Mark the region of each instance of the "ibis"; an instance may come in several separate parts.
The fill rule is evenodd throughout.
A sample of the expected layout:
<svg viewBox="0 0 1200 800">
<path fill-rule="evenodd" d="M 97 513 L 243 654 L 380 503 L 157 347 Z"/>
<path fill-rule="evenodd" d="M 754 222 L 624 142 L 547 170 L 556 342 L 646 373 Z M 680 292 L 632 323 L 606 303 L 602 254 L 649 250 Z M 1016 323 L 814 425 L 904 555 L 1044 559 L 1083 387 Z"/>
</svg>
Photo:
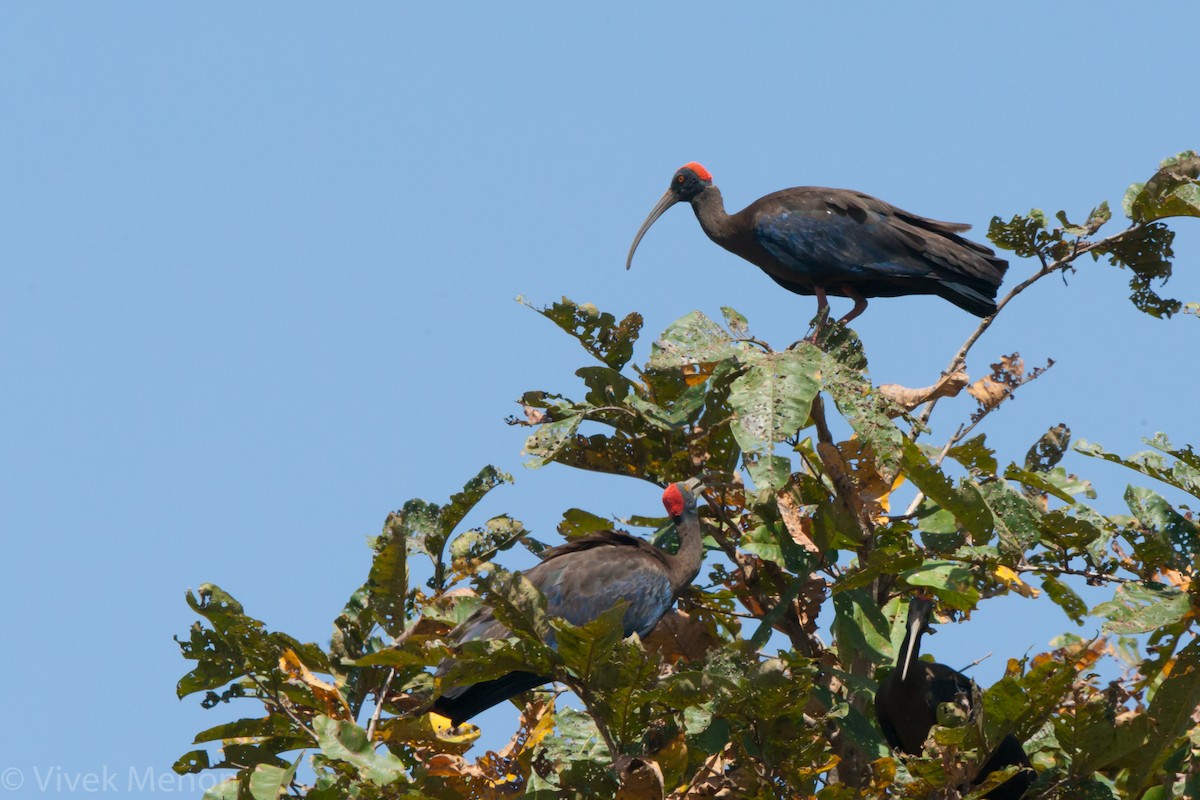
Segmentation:
<svg viewBox="0 0 1200 800">
<path fill-rule="evenodd" d="M 546 596 L 548 614 L 582 626 L 623 601 L 628 604 L 623 617 L 624 635 L 647 636 L 699 572 L 703 554 L 702 537 L 693 490 L 697 482 L 668 484 L 661 499 L 678 532 L 679 546 L 676 553 L 669 553 L 629 534 L 610 530 L 598 532 L 545 551 L 542 561 L 523 575 Z M 494 679 L 458 686 L 443 686 L 432 708 L 456 725 L 509 698 L 547 682 L 551 679 L 531 672 L 515 671 Z M 457 642 L 510 636 L 506 627 L 494 618 L 492 610 L 485 605 L 476 610 L 450 634 Z M 451 663 L 442 663 L 437 676 L 444 676 Z"/>
<path fill-rule="evenodd" d="M 934 600 L 926 595 L 915 595 L 909 602 L 905 637 L 894 669 L 880 685 L 875 700 L 875 710 L 882 731 L 891 746 L 908 754 L 921 755 L 929 731 L 936 722 L 938 705 L 944 703 L 955 704 L 968 715 L 981 712 L 979 689 L 970 678 L 944 664 L 919 660 L 921 635 L 936 633 L 929 625 Z M 980 769 L 973 783 L 978 786 L 991 773 L 1012 765 L 1021 767 L 1020 771 L 984 796 L 993 800 L 1018 800 L 1037 777 L 1018 739 L 1010 733 L 1001 742 Z"/>
<path fill-rule="evenodd" d="M 768 194 L 733 215 L 725 212 L 722 196 L 707 169 L 692 161 L 675 172 L 669 187 L 639 228 L 628 254 L 626 269 L 631 266 L 634 253 L 645 233 L 666 210 L 678 202 L 690 202 L 704 233 L 720 246 L 759 267 L 776 283 L 794 293 L 818 297 L 818 313 L 828 306 L 827 295 L 850 298 L 855 304 L 840 322 L 856 318 L 867 307 L 867 298 L 928 294 L 937 295 L 981 318 L 996 313 L 996 294 L 1008 265 L 987 247 L 960 236 L 970 225 L 938 221 L 917 215 L 858 191 L 817 187 L 796 187 Z"/>
</svg>

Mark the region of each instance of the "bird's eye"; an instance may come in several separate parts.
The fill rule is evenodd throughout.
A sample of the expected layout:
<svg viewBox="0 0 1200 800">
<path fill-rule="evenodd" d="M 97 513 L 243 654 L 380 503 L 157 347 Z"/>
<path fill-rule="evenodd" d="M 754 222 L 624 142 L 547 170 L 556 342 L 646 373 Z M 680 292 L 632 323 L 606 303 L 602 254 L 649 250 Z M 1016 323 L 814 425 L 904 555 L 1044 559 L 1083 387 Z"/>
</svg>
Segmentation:
<svg viewBox="0 0 1200 800">
<path fill-rule="evenodd" d="M 682 175 L 677 175 L 676 178 L 676 182 L 679 183 L 683 183 L 684 181 L 684 176 Z"/>
</svg>

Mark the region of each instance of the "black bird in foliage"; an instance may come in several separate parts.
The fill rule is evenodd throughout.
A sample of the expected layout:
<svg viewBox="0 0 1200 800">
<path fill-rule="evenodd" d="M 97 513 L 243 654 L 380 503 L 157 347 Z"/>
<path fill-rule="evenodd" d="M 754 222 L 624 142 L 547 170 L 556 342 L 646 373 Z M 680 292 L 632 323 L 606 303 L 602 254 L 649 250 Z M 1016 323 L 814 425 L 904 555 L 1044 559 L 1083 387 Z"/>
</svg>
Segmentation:
<svg viewBox="0 0 1200 800">
<path fill-rule="evenodd" d="M 910 600 L 907 619 L 907 633 L 893 670 L 881 684 L 875 698 L 875 709 L 880 726 L 890 746 L 909 754 L 920 755 L 931 727 L 937 722 L 937 708 L 940 703 L 954 703 L 969 715 L 980 710 L 980 692 L 972 680 L 947 665 L 919 660 L 921 635 L 937 632 L 928 625 L 934 602 L 929 596 L 917 595 Z M 973 783 L 978 786 L 991 773 L 1012 765 L 1023 767 L 1014 776 L 984 796 L 993 800 L 1018 800 L 1037 777 L 1018 739 L 1009 733 L 980 769 Z"/>
<path fill-rule="evenodd" d="M 663 493 L 663 504 L 675 524 L 679 539 L 678 553 L 670 554 L 634 536 L 610 530 L 595 533 L 545 551 L 542 561 L 523 575 L 546 596 L 548 613 L 582 626 L 622 601 L 629 603 L 623 617 L 624 635 L 648 635 L 698 573 L 703 556 L 702 537 L 692 482 L 670 484 Z M 519 670 L 489 681 L 444 688 L 432 708 L 456 725 L 513 696 L 548 682 L 550 678 Z M 491 608 L 482 605 L 450 634 L 457 642 L 510 636 L 508 629 L 494 618 Z M 444 662 L 437 675 L 444 675 L 450 664 Z"/>
<path fill-rule="evenodd" d="M 627 270 L 644 232 L 671 206 L 680 201 L 690 202 L 704 232 L 717 244 L 761 268 L 775 282 L 796 294 L 817 296 L 819 311 L 827 306 L 827 295 L 848 297 L 856 304 L 841 322 L 855 318 L 867 307 L 867 298 L 935 293 L 974 315 L 985 317 L 996 312 L 995 296 L 1008 265 L 989 248 L 958 236 L 970 225 L 937 221 L 913 214 L 858 191 L 817 187 L 796 187 L 766 195 L 736 214 L 726 214 L 720 191 L 713 183 L 711 173 L 694 161 L 676 171 L 669 188 L 640 227 L 628 254 Z"/>
</svg>

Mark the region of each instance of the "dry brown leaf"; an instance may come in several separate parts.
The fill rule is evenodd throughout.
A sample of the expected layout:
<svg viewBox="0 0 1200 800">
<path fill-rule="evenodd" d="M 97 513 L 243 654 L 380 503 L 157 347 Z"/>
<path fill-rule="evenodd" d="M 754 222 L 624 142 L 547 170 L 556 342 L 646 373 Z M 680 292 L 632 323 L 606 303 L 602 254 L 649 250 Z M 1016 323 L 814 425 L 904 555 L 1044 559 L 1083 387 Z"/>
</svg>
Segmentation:
<svg viewBox="0 0 1200 800">
<path fill-rule="evenodd" d="M 458 755 L 440 753 L 432 756 L 425 761 L 424 765 L 428 774 L 435 777 L 456 778 L 484 778 L 484 773 L 479 767 Z"/>
<path fill-rule="evenodd" d="M 995 407 L 1010 395 L 1023 384 L 1039 376 L 1055 362 L 1049 359 L 1046 367 L 1037 369 L 1027 375 L 1024 363 L 1017 352 L 1010 355 L 1000 357 L 999 361 L 990 365 L 992 370 L 991 374 L 967 386 L 967 392 L 980 403 L 981 411 L 985 412 Z"/>
<path fill-rule="evenodd" d="M 688 661 L 696 661 L 703 660 L 709 651 L 720 646 L 721 642 L 704 622 L 678 610 L 673 610 L 664 616 L 655 628 L 643 641 L 643 645 L 649 650 L 659 653 L 665 659 L 672 662 L 682 659 Z"/>
<path fill-rule="evenodd" d="M 555 704 L 553 696 L 546 700 L 536 700 L 528 703 L 522 713 L 518 730 L 507 745 L 494 755 L 502 759 L 512 759 L 518 757 L 524 751 L 532 750 L 553 730 L 555 722 L 554 712 Z"/>
<path fill-rule="evenodd" d="M 820 443 L 817 448 L 830 479 L 853 505 L 852 511 L 861 518 L 877 523 L 885 522 L 890 509 L 890 494 L 904 481 L 902 476 L 889 477 L 880 473 L 877 468 L 879 462 L 870 446 L 856 438 L 836 444 Z"/>
<path fill-rule="evenodd" d="M 302 663 L 295 651 L 288 647 L 282 654 L 279 661 L 279 667 L 290 679 L 298 681 L 309 687 L 315 699 L 324 706 L 325 714 L 331 718 L 352 719 L 350 709 L 345 699 L 334 685 L 318 678 Z"/>
<path fill-rule="evenodd" d="M 816 631 L 818 617 L 823 603 L 827 597 L 827 583 L 825 579 L 817 577 L 805 582 L 793 604 L 795 608 L 797 617 L 805 632 L 811 635 Z"/>
<path fill-rule="evenodd" d="M 965 370 L 960 370 L 944 376 L 937 382 L 931 386 L 920 388 L 910 388 L 894 384 L 886 384 L 878 387 L 879 391 L 891 401 L 906 410 L 911 410 L 930 400 L 957 396 L 969 382 L 969 378 Z"/>
<path fill-rule="evenodd" d="M 801 511 L 801 505 L 793 492 L 781 492 L 778 496 L 778 507 L 786 529 L 795 543 L 812 553 L 819 553 L 819 549 L 811 537 L 812 525 L 812 518 Z"/>
<path fill-rule="evenodd" d="M 620 786 L 616 795 L 617 800 L 664 800 L 664 787 L 662 770 L 654 760 L 650 759 L 626 756 L 622 756 L 617 761 L 615 766 Z"/>
<path fill-rule="evenodd" d="M 1178 589 L 1185 592 L 1189 591 L 1192 581 L 1191 579 L 1180 572 L 1169 568 L 1162 568 L 1157 572 L 1157 577 L 1164 582 L 1169 583 Z"/>
</svg>

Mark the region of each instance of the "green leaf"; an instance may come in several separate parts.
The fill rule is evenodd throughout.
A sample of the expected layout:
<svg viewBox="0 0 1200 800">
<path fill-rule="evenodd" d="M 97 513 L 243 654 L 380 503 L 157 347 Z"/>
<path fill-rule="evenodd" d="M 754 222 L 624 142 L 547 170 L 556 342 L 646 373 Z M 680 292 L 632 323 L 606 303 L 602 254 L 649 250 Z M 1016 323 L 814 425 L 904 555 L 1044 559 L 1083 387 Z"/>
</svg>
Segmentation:
<svg viewBox="0 0 1200 800">
<path fill-rule="evenodd" d="M 1082 494 L 1093 499 L 1096 495 L 1091 483 L 1068 474 L 1063 468 L 1057 467 L 1047 472 L 1032 472 L 1010 464 L 1005 470 L 1003 476 L 1007 479 L 1021 483 L 1026 487 L 1022 492 L 1027 499 L 1035 500 L 1043 495 L 1050 495 L 1070 504 L 1075 504 L 1074 494 Z"/>
<path fill-rule="evenodd" d="M 1028 451 L 1024 463 L 1025 470 L 1032 472 L 1047 472 L 1060 462 L 1069 446 L 1070 442 L 1070 430 L 1065 424 L 1061 423 L 1050 428 Z"/>
<path fill-rule="evenodd" d="M 209 754 L 206 750 L 200 749 L 196 749 L 182 755 L 174 764 L 172 770 L 178 774 L 187 774 L 198 773 L 210 768 L 211 764 Z M 200 741 L 199 735 L 195 741 Z"/>
<path fill-rule="evenodd" d="M 998 248 L 1014 251 L 1017 256 L 1027 258 L 1037 255 L 1045 243 L 1046 216 L 1040 209 L 1032 209 L 1028 216 L 1014 215 L 1010 221 L 1006 223 L 999 217 L 993 217 L 989 225 L 988 237 Z"/>
<path fill-rule="evenodd" d="M 488 464 L 477 475 L 465 484 L 463 490 L 451 496 L 448 504 L 442 508 L 439 514 L 439 524 L 444 535 L 447 539 L 470 511 L 492 490 L 500 485 L 513 483 L 513 478 L 508 474 Z"/>
<path fill-rule="evenodd" d="M 1160 452 L 1143 451 L 1126 458 L 1107 451 L 1100 444 L 1082 440 L 1076 444 L 1075 450 L 1083 454 L 1121 465 L 1172 486 L 1200 499 L 1200 457 L 1195 454 L 1190 446 L 1175 448 L 1163 433 L 1158 433 L 1151 439 L 1142 440 Z M 1173 457 L 1176 461 L 1170 462 L 1163 458 L 1164 454 Z"/>
<path fill-rule="evenodd" d="M 1087 607 L 1083 600 L 1067 585 L 1051 575 L 1044 575 L 1041 579 L 1041 584 L 1043 589 L 1054 603 L 1060 607 L 1072 621 L 1079 625 L 1083 625 L 1083 618 L 1087 611 Z"/>
<path fill-rule="evenodd" d="M 738 343 L 717 323 L 699 311 L 693 311 L 672 323 L 654 344 L 648 366 L 654 369 L 676 368 L 701 364 L 713 364 L 737 357 L 746 347 Z"/>
<path fill-rule="evenodd" d="M 300 762 L 299 756 L 291 766 L 284 768 L 263 764 L 256 765 L 248 780 L 248 791 L 255 800 L 276 800 L 281 794 L 285 793 L 295 775 Z"/>
<path fill-rule="evenodd" d="M 809 578 L 807 574 L 793 579 L 772 607 L 762 618 L 757 628 L 749 641 L 750 649 L 756 651 L 761 649 L 766 643 L 770 636 L 773 627 L 789 608 Z"/>
<path fill-rule="evenodd" d="M 484 581 L 487 588 L 485 600 L 492 609 L 495 617 L 513 632 L 543 642 L 547 640 L 550 629 L 546 598 L 531 582 L 518 572 L 497 572 Z"/>
<path fill-rule="evenodd" d="M 577 539 L 596 532 L 611 529 L 613 525 L 611 520 L 577 508 L 571 508 L 563 513 L 563 518 L 557 527 L 558 533 L 568 540 Z"/>
<path fill-rule="evenodd" d="M 295 731 L 293 724 L 288 718 L 278 715 L 271 715 L 261 718 L 246 718 L 218 725 L 196 734 L 193 741 L 197 744 L 228 739 L 288 735 Z"/>
<path fill-rule="evenodd" d="M 238 800 L 239 796 L 240 783 L 237 776 L 227 778 L 206 791 L 201 800 Z"/>
<path fill-rule="evenodd" d="M 1057 212 L 1056 216 L 1062 224 L 1064 232 L 1077 237 L 1086 237 L 1094 235 L 1100 228 L 1110 220 L 1112 215 L 1107 202 L 1103 201 L 1099 206 L 1091 211 L 1085 224 L 1077 226 L 1069 222 L 1064 211 Z"/>
<path fill-rule="evenodd" d="M 729 330 L 736 336 L 742 337 L 747 335 L 749 327 L 746 317 L 730 307 L 726 306 L 721 306 L 721 311 Z"/>
<path fill-rule="evenodd" d="M 1148 222 L 1172 216 L 1185 216 L 1200 217 L 1200 155 L 1191 150 L 1180 153 L 1161 162 L 1160 168 L 1148 182 L 1131 184 L 1123 199 L 1122 206 L 1127 216 L 1136 222 Z"/>
<path fill-rule="evenodd" d="M 460 534 L 451 541 L 449 551 L 454 568 L 467 574 L 473 574 L 478 570 L 488 568 L 491 559 L 498 553 L 509 549 L 528 534 L 523 524 L 506 515 L 501 515 L 488 520 L 482 529 L 473 529 Z"/>
<path fill-rule="evenodd" d="M 776 446 L 796 434 L 807 425 L 813 402 L 819 388 L 820 353 L 810 347 L 775 353 L 761 354 L 750 360 L 748 369 L 731 385 L 729 401 L 736 414 L 732 427 L 733 433 L 745 456 L 755 459 L 783 458 L 776 455 Z M 762 473 L 772 489 L 783 485 L 779 470 Z"/>
<path fill-rule="evenodd" d="M 555 460 L 564 448 L 574 437 L 583 419 L 583 412 L 568 415 L 558 420 L 541 424 L 535 432 L 526 439 L 524 453 L 532 457 L 524 463 L 528 468 L 537 469 Z"/>
<path fill-rule="evenodd" d="M 1140 538 L 1135 538 L 1133 544 L 1135 553 L 1144 564 L 1162 568 L 1166 567 L 1185 572 L 1190 570 L 1195 560 L 1200 554 L 1200 529 L 1195 522 L 1178 512 L 1160 495 L 1150 490 L 1130 486 L 1124 496 L 1127 504 L 1141 525 Z"/>
<path fill-rule="evenodd" d="M 1174 232 L 1161 222 L 1154 222 L 1130 229 L 1122 235 L 1094 248 L 1090 252 L 1095 260 L 1106 254 L 1109 258 L 1109 263 L 1120 268 L 1127 268 L 1133 273 L 1128 284 L 1131 290 L 1130 301 L 1142 312 L 1158 318 L 1169 317 L 1181 310 L 1183 305 L 1179 300 L 1161 297 L 1152 287 L 1152 282 L 1165 284 L 1172 275 L 1172 267 Z"/>
<path fill-rule="evenodd" d="M 992 515 L 1002 554 L 1017 560 L 1040 540 L 1041 534 L 1039 523 L 1040 514 L 1025 496 L 1015 490 L 1005 481 L 990 481 L 979 486 L 978 489 Z"/>
<path fill-rule="evenodd" d="M 866 589 L 855 589 L 833 594 L 835 617 L 832 627 L 839 658 L 843 664 L 853 663 L 857 655 L 861 655 L 873 663 L 884 663 L 892 659 L 891 626 Z"/>
<path fill-rule="evenodd" d="M 538 309 L 526 302 L 521 296 L 517 300 L 554 322 L 557 326 L 578 340 L 584 349 L 613 369 L 621 369 L 630 359 L 643 322 L 642 316 L 637 312 L 630 313 L 618 324 L 614 315 L 599 311 L 593 304 L 578 304 L 566 297 L 550 306 Z"/>
<path fill-rule="evenodd" d="M 593 620 L 582 626 L 574 626 L 562 619 L 554 618 L 549 623 L 555 630 L 556 649 L 568 669 L 583 681 L 588 681 L 599 663 L 607 659 L 611 660 L 613 648 L 624 636 L 623 620 L 629 604 L 623 601 L 603 612 Z"/>
<path fill-rule="evenodd" d="M 1119 634 L 1147 633 L 1179 621 L 1191 610 L 1191 600 L 1189 595 L 1174 588 L 1148 582 L 1142 583 L 1129 582 L 1120 585 L 1115 592 L 1113 600 L 1102 603 L 1091 610 L 1092 615 L 1104 617 L 1108 620 L 1103 626 L 1106 631 Z"/>
<path fill-rule="evenodd" d="M 377 786 L 384 786 L 405 778 L 405 766 L 395 755 L 387 751 L 377 753 L 364 730 L 350 721 L 338 720 L 319 714 L 314 720 L 313 725 L 323 755 L 331 760 L 345 762 L 356 768 L 361 778 Z"/>
<path fill-rule="evenodd" d="M 926 587 L 948 605 L 958 610 L 972 610 L 979 600 L 979 593 L 975 586 L 975 578 L 971 571 L 960 563 L 949 561 L 934 561 L 930 560 L 916 568 L 902 572 L 898 575 L 909 585 Z"/>
<path fill-rule="evenodd" d="M 948 451 L 947 455 L 970 470 L 987 475 L 995 474 L 998 467 L 994 451 L 986 446 L 985 435 L 981 434 L 963 442 Z"/>
<path fill-rule="evenodd" d="M 366 586 L 370 604 L 375 618 L 383 629 L 392 637 L 398 636 L 404 629 L 407 615 L 405 605 L 408 589 L 408 577 L 407 560 L 408 541 L 403 513 L 392 512 L 386 520 L 383 531 L 373 542 L 374 555 Z"/>
<path fill-rule="evenodd" d="M 915 443 L 905 440 L 902 446 L 902 463 L 905 475 L 929 499 L 948 512 L 981 543 L 990 539 L 993 529 L 992 513 L 984 502 L 979 490 L 974 484 L 968 483 L 961 488 L 956 488 L 939 468 L 930 462 Z"/>
<path fill-rule="evenodd" d="M 1148 741 L 1130 760 L 1129 772 L 1123 782 L 1130 796 L 1137 796 L 1140 791 L 1153 777 L 1169 753 L 1187 740 L 1183 738 L 1193 725 L 1193 716 L 1200 705 L 1200 640 L 1194 639 L 1189 645 L 1179 652 L 1169 675 L 1153 694 L 1148 711 L 1150 719 Z"/>
</svg>

